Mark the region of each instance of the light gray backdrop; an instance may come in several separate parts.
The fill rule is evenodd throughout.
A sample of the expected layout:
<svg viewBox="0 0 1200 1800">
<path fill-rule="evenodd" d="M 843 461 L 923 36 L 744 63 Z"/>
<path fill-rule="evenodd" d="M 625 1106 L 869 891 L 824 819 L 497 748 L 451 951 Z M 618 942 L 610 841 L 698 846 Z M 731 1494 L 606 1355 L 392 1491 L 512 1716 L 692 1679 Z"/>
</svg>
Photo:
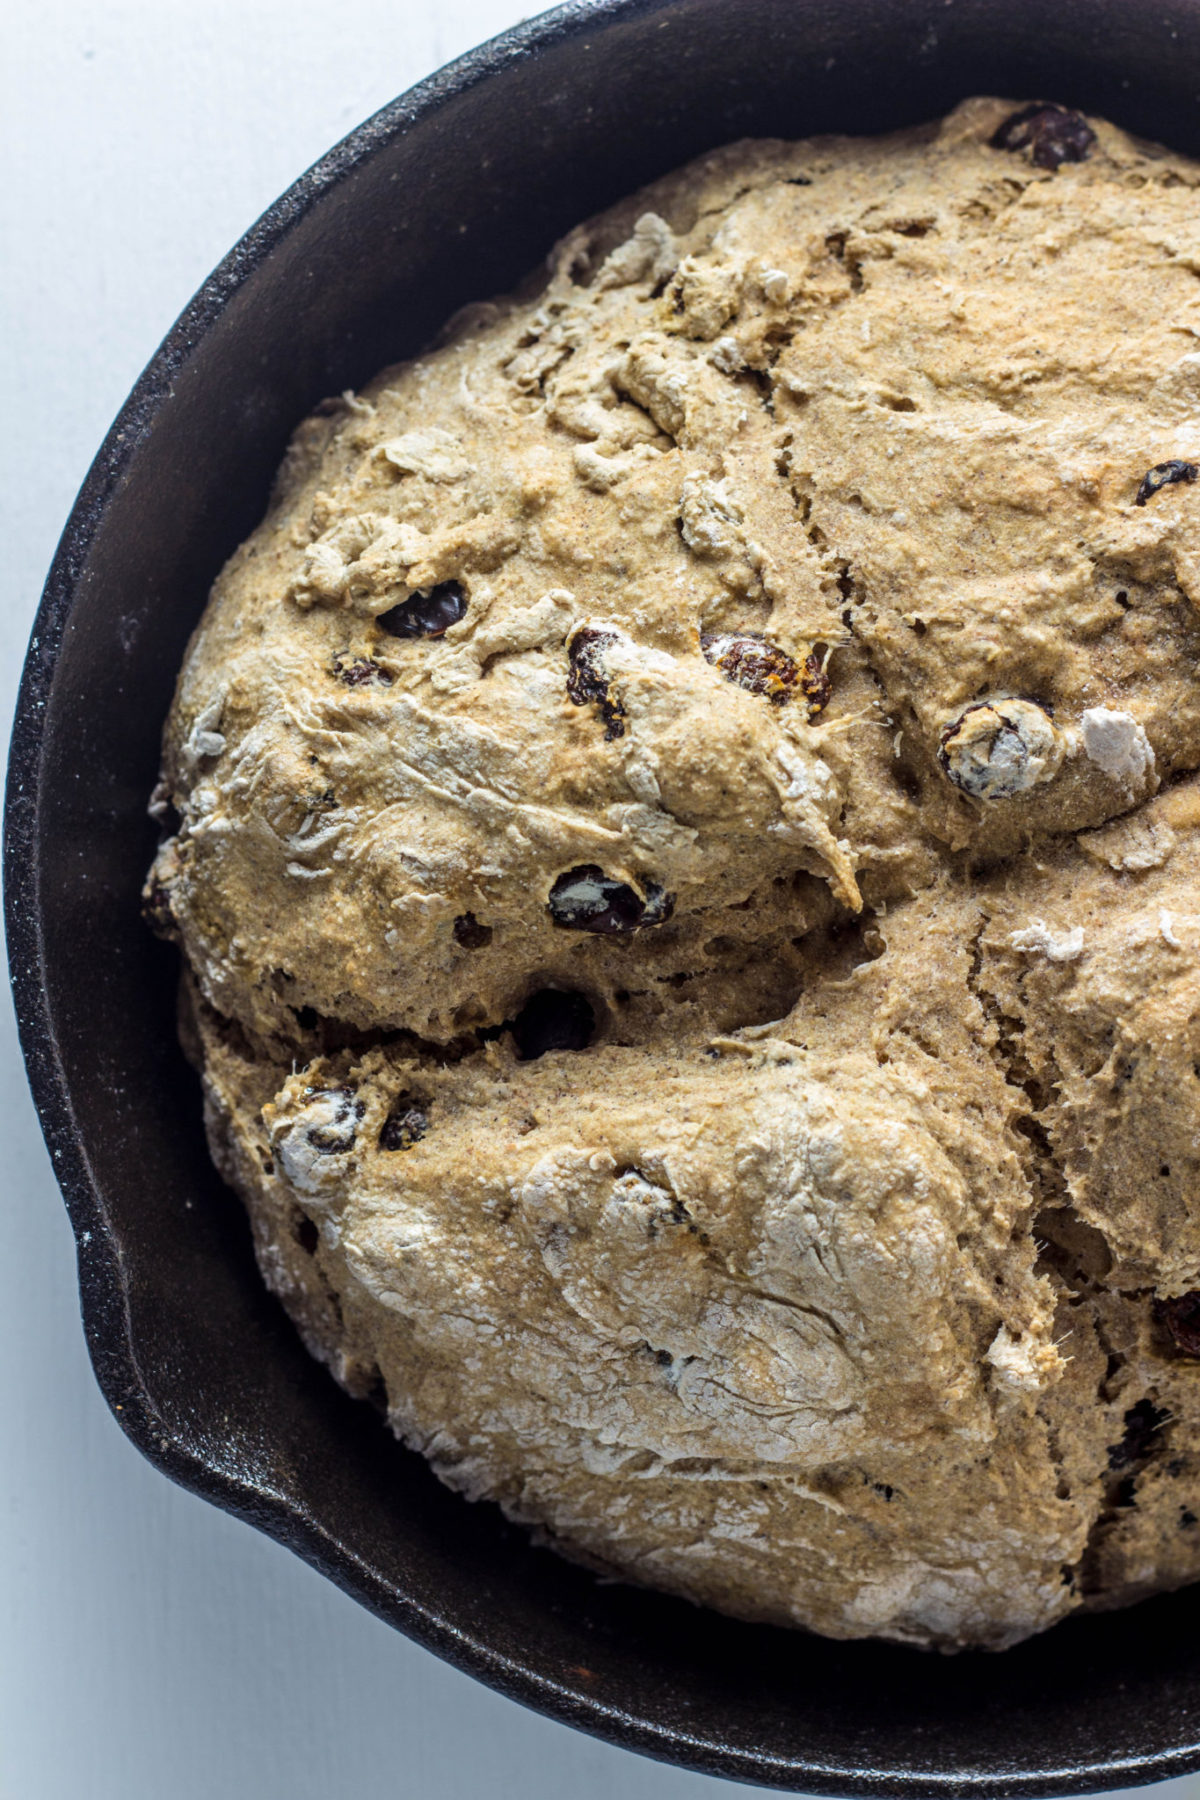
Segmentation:
<svg viewBox="0 0 1200 1800">
<path fill-rule="evenodd" d="M 79 1325 L 71 1239 L 26 1088 L 9 1007 L 0 1008 L 0 1800 L 552 1800 L 704 1800 L 753 1790 L 668 1768 L 594 1742 L 493 1695 L 378 1623 L 286 1551 L 166 1482 L 124 1440 L 94 1386 Z M 246 227 L 300 172 L 365 116 L 438 66 L 525 16 L 511 0 L 11 0 L 0 12 L 4 62 L 0 118 L 0 381 L 0 718 L 6 735 L 29 626 L 54 545 L 90 460 L 133 381 L 193 291 Z M 1165 1800 L 1200 1800 L 1200 1777 L 1160 1788 Z"/>
</svg>

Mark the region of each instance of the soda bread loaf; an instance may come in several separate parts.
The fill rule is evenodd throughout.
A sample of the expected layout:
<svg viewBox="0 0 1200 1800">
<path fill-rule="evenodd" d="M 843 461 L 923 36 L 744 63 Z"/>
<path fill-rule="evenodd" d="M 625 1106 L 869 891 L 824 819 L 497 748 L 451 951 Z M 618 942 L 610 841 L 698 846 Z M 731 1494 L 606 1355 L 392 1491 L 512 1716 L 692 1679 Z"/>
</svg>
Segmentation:
<svg viewBox="0 0 1200 1800">
<path fill-rule="evenodd" d="M 580 1562 L 750 1618 L 947 1648 L 1008 1645 L 1081 1607 L 1112 1607 L 1200 1575 L 1200 487 L 1200 166 L 1054 105 L 971 100 L 938 125 L 878 139 L 743 143 L 707 157 L 568 236 L 528 291 L 460 314 L 433 351 L 324 406 L 295 433 L 266 519 L 221 573 L 180 675 L 155 807 L 167 831 L 146 890 L 150 918 L 186 955 L 185 1037 L 203 1072 L 212 1154 L 249 1209 L 261 1268 L 312 1349 L 460 1494 L 489 1499 Z"/>
</svg>

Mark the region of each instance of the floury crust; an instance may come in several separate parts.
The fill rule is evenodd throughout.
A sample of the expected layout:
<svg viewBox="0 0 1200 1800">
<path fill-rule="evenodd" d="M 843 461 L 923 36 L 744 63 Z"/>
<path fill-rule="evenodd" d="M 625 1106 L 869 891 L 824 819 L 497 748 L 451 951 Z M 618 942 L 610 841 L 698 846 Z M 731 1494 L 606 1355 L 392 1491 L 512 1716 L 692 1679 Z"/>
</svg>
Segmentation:
<svg viewBox="0 0 1200 1800">
<path fill-rule="evenodd" d="M 569 1556 L 743 1616 L 945 1648 L 1010 1645 L 1080 1607 L 1118 1606 L 1200 1572 L 1200 1009 L 1200 487 L 1200 167 L 1077 116 L 976 99 L 937 126 L 884 139 L 742 144 L 703 160 L 569 236 L 528 294 L 470 310 L 432 353 L 325 407 L 296 433 L 266 520 L 223 571 L 187 656 L 167 730 L 159 815 L 179 814 L 146 888 L 151 917 L 186 953 L 185 1038 L 203 1068 L 213 1155 L 250 1210 L 261 1267 L 311 1347 L 352 1393 L 385 1395 L 391 1426 L 463 1494 L 491 1498 Z"/>
</svg>

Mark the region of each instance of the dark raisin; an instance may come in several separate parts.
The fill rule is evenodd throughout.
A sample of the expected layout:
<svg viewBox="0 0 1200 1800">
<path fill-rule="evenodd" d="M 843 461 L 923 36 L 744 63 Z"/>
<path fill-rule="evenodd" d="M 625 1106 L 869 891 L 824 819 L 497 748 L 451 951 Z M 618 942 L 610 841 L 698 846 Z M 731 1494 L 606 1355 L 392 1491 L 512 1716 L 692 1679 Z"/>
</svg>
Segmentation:
<svg viewBox="0 0 1200 1800">
<path fill-rule="evenodd" d="M 1188 1356 L 1200 1357 L 1200 1290 L 1192 1290 L 1179 1297 L 1157 1302 L 1156 1311 L 1179 1349 Z"/>
<path fill-rule="evenodd" d="M 1178 483 L 1193 483 L 1199 471 L 1197 465 L 1186 461 L 1173 459 L 1154 466 L 1143 477 L 1135 497 L 1135 505 L 1144 506 L 1151 497 L 1164 487 Z"/>
<path fill-rule="evenodd" d="M 752 693 L 766 697 L 774 704 L 783 704 L 791 698 L 798 685 L 804 694 L 801 668 L 785 652 L 756 633 L 727 634 L 704 634 L 701 639 L 702 652 L 708 662 L 720 670 L 727 680 Z"/>
<path fill-rule="evenodd" d="M 302 1249 L 309 1255 L 315 1254 L 319 1244 L 319 1232 L 315 1223 L 307 1216 L 301 1213 L 295 1224 L 294 1233 L 296 1240 Z"/>
<path fill-rule="evenodd" d="M 548 902 L 548 908 L 556 924 L 564 928 L 611 935 L 635 930 L 642 920 L 644 901 L 630 885 L 609 878 L 598 865 L 581 865 L 560 876 L 553 885 Z"/>
<path fill-rule="evenodd" d="M 145 922 L 156 935 L 168 941 L 177 941 L 179 934 L 171 907 L 169 890 L 165 884 L 154 879 L 148 885 L 142 897 L 142 915 Z"/>
<path fill-rule="evenodd" d="M 1197 1516 L 1190 1508 L 1184 1507 L 1180 1510 L 1179 1525 L 1182 1528 L 1189 1528 L 1197 1523 Z"/>
<path fill-rule="evenodd" d="M 584 625 L 573 633 L 568 647 L 569 663 L 566 695 L 577 707 L 595 703 L 605 726 L 605 739 L 610 741 L 623 736 L 625 712 L 619 700 L 613 696 L 602 666 L 603 649 L 617 641 L 615 633 Z"/>
<path fill-rule="evenodd" d="M 485 947 L 491 942 L 493 935 L 493 928 L 478 921 L 473 913 L 468 912 L 455 918 L 453 926 L 453 935 L 456 942 L 466 950 L 475 950 Z"/>
<path fill-rule="evenodd" d="M 673 910 L 673 898 L 656 884 L 649 884 L 644 897 L 628 884 L 609 878 L 598 865 L 580 865 L 556 879 L 549 897 L 548 907 L 555 924 L 565 929 L 580 930 L 602 935 L 617 935 L 665 923 Z"/>
<path fill-rule="evenodd" d="M 990 801 L 1010 798 L 1038 784 L 1057 748 L 1056 729 L 1049 709 L 1019 697 L 974 701 L 943 727 L 936 757 L 948 780 L 974 800 Z"/>
<path fill-rule="evenodd" d="M 1032 103 L 1011 114 L 998 128 L 991 140 L 992 147 L 1012 153 L 1029 148 L 1035 166 L 1054 172 L 1065 162 L 1078 162 L 1085 159 L 1096 141 L 1095 133 L 1080 112 L 1054 104 Z"/>
<path fill-rule="evenodd" d="M 360 657 L 352 659 L 342 654 L 334 659 L 333 672 L 335 679 L 352 688 L 371 683 L 384 686 L 392 685 L 393 676 L 373 659 Z"/>
<path fill-rule="evenodd" d="M 358 1121 L 364 1116 L 365 1104 L 355 1098 L 355 1091 L 350 1085 L 335 1089 L 310 1088 L 306 1092 L 306 1097 L 311 1101 L 323 1100 L 329 1104 L 330 1115 L 324 1123 L 310 1127 L 306 1134 L 308 1141 L 315 1149 L 324 1154 L 344 1154 L 354 1146 Z"/>
<path fill-rule="evenodd" d="M 393 1105 L 380 1131 L 379 1146 L 384 1151 L 392 1152 L 410 1150 L 428 1131 L 428 1117 L 424 1102 L 406 1094 L 400 1096 Z"/>
<path fill-rule="evenodd" d="M 377 623 L 391 635 L 404 638 L 440 637 L 467 612 L 467 599 L 461 584 L 450 580 L 435 587 L 427 593 L 418 593 L 408 600 L 378 616 Z"/>
<path fill-rule="evenodd" d="M 809 721 L 815 718 L 827 705 L 832 693 L 831 682 L 827 671 L 830 654 L 829 648 L 818 644 L 807 656 L 801 668 L 800 681 L 801 692 L 807 703 Z"/>
<path fill-rule="evenodd" d="M 1124 1432 L 1120 1442 L 1108 1448 L 1108 1466 L 1114 1470 L 1123 1469 L 1142 1462 L 1155 1447 L 1169 1415 L 1147 1398 L 1136 1403 L 1124 1415 Z"/>
<path fill-rule="evenodd" d="M 534 1060 L 551 1051 L 583 1051 L 591 1043 L 595 1030 L 595 1014 L 592 1005 L 580 992 L 544 989 L 532 995 L 513 1022 L 511 1028 L 519 1060 Z"/>
</svg>

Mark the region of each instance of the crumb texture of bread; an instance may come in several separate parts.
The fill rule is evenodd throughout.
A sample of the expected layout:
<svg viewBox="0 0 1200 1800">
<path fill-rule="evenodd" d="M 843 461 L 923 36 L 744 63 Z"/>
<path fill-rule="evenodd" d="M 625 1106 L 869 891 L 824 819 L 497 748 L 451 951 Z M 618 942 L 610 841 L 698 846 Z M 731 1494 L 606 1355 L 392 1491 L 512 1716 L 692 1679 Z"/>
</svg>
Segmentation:
<svg viewBox="0 0 1200 1800">
<path fill-rule="evenodd" d="M 570 234 L 522 294 L 468 309 L 429 352 L 326 404 L 295 433 L 265 520 L 220 574 L 179 676 L 154 803 L 165 835 L 145 890 L 148 918 L 185 953 L 184 1036 L 202 1067 L 212 1155 L 249 1209 L 260 1266 L 314 1353 L 464 1496 L 490 1499 L 570 1558 L 744 1618 L 945 1649 L 1009 1646 L 1080 1608 L 1111 1608 L 1200 1577 L 1200 165 L 1053 105 L 976 98 L 937 125 L 880 138 L 742 143 L 706 157 Z"/>
</svg>

